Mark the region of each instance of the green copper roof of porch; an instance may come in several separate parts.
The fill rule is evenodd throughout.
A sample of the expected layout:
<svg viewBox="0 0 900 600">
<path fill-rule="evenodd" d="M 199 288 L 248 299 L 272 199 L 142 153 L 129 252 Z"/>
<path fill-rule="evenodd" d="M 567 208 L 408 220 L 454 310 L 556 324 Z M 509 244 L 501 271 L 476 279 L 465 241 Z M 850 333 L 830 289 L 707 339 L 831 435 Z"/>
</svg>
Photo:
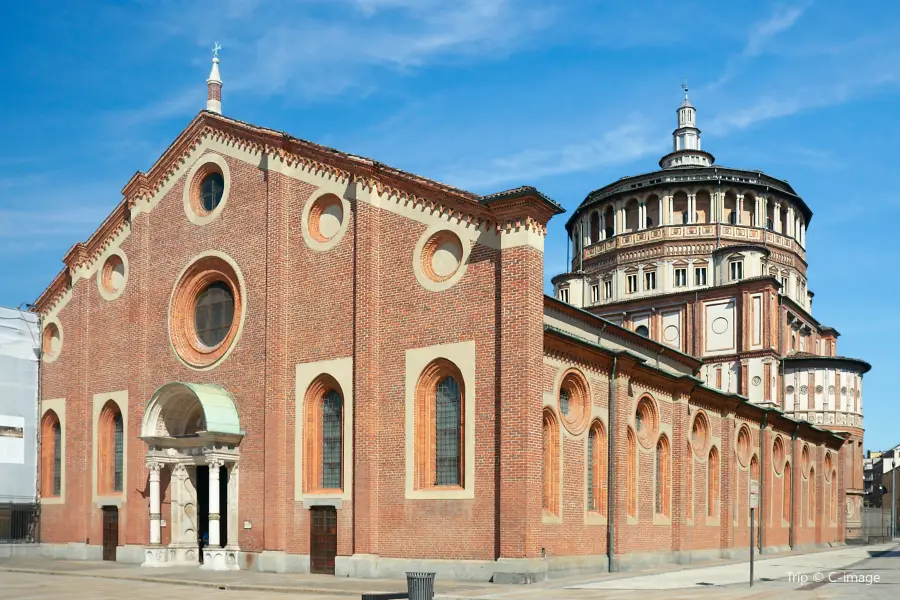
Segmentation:
<svg viewBox="0 0 900 600">
<path fill-rule="evenodd" d="M 210 432 L 244 435 L 241 429 L 238 415 L 233 398 L 229 392 L 220 386 L 212 384 L 203 384 L 180 382 L 173 382 L 162 386 L 182 386 L 190 389 L 202 406 L 206 423 L 206 430 Z"/>
</svg>

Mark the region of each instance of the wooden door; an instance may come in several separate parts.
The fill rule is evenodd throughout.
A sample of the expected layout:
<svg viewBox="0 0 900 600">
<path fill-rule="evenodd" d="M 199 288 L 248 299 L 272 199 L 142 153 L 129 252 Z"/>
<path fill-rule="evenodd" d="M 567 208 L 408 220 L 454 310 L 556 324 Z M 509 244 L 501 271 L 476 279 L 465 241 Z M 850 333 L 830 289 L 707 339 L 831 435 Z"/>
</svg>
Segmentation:
<svg viewBox="0 0 900 600">
<path fill-rule="evenodd" d="M 328 574 L 334 575 L 335 571 L 335 559 L 337 547 L 337 527 L 336 508 L 327 506 L 311 507 L 310 514 L 311 523 L 310 532 L 311 573 Z"/>
<path fill-rule="evenodd" d="M 118 511 L 117 507 L 111 506 L 102 506 L 103 524 L 102 553 L 102 557 L 104 561 L 116 561 L 116 552 L 118 544 Z"/>
</svg>

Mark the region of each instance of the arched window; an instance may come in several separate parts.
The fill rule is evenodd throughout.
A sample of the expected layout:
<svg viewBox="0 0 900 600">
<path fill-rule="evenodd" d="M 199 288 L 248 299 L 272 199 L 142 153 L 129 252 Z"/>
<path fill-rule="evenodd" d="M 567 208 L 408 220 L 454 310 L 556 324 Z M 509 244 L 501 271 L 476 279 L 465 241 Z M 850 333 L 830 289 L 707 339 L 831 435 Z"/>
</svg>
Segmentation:
<svg viewBox="0 0 900 600">
<path fill-rule="evenodd" d="M 656 513 L 668 517 L 670 513 L 670 500 L 671 480 L 670 457 L 670 450 L 668 440 L 664 435 L 659 438 L 656 448 Z"/>
<path fill-rule="evenodd" d="M 816 491 L 815 472 L 815 468 L 811 468 L 810 470 L 808 482 L 808 498 L 809 502 L 808 513 L 808 518 L 811 522 L 815 520 L 816 512 Z"/>
<path fill-rule="evenodd" d="M 837 508 L 839 500 L 838 493 L 838 483 L 836 477 L 836 470 L 833 470 L 831 476 L 831 484 L 832 488 L 831 501 L 831 519 L 833 523 L 837 523 L 838 519 L 837 512 Z"/>
<path fill-rule="evenodd" d="M 686 455 L 687 459 L 685 483 L 686 481 L 686 499 L 685 501 L 687 514 L 686 518 L 691 521 L 694 517 L 694 504 L 693 500 L 694 484 L 694 454 L 690 442 L 688 442 Z"/>
<path fill-rule="evenodd" d="M 122 493 L 124 485 L 123 477 L 124 473 L 124 426 L 121 411 L 114 401 L 108 401 L 100 414 L 98 434 L 98 483 L 100 494 Z"/>
<path fill-rule="evenodd" d="M 649 330 L 647 326 L 645 325 L 641 325 L 636 328 L 635 332 L 639 335 L 645 337 L 649 337 Z"/>
<path fill-rule="evenodd" d="M 339 384 L 329 375 L 322 375 L 313 382 L 307 391 L 304 403 L 304 458 L 303 462 L 304 480 L 304 491 L 311 493 L 326 491 L 339 491 L 343 489 L 343 398 Z"/>
<path fill-rule="evenodd" d="M 707 514 L 710 518 L 718 516 L 719 495 L 719 456 L 716 448 L 712 447 L 709 452 L 707 464 L 708 473 L 707 508 Z"/>
<path fill-rule="evenodd" d="M 791 521 L 792 493 L 792 474 L 790 462 L 786 462 L 783 472 L 783 487 L 784 491 L 783 495 L 782 518 L 786 521 Z"/>
<path fill-rule="evenodd" d="M 559 424 L 551 409 L 545 409 L 543 415 L 542 435 L 543 449 L 543 491 L 542 502 L 543 510 L 554 515 L 558 514 L 559 497 Z"/>
<path fill-rule="evenodd" d="M 606 509 L 606 474 L 607 470 L 605 457 L 606 435 L 601 423 L 595 421 L 590 428 L 588 438 L 587 481 L 587 492 L 588 498 L 587 503 L 588 511 L 605 515 Z"/>
<path fill-rule="evenodd" d="M 59 419 L 54 411 L 48 409 L 43 418 L 41 432 L 41 497 L 59 497 L 61 493 L 61 470 L 62 462 L 61 427 Z"/>
<path fill-rule="evenodd" d="M 599 242 L 600 237 L 600 216 L 598 212 L 592 212 L 590 217 L 589 236 L 589 241 L 591 244 Z"/>
<path fill-rule="evenodd" d="M 612 206 L 608 206 L 604 212 L 605 234 L 605 238 L 611 238 L 617 233 L 615 223 L 615 213 Z"/>
<path fill-rule="evenodd" d="M 636 440 L 634 432 L 630 427 L 627 431 L 627 439 L 626 478 L 626 502 L 627 514 L 632 517 L 637 517 L 637 499 L 636 488 L 637 466 L 637 457 Z"/>
<path fill-rule="evenodd" d="M 416 400 L 416 450 L 417 488 L 446 487 L 459 487 L 463 486 L 464 454 L 463 424 L 465 417 L 463 407 L 464 390 L 462 376 L 456 366 L 444 359 L 438 359 L 424 370 L 417 387 Z"/>
</svg>

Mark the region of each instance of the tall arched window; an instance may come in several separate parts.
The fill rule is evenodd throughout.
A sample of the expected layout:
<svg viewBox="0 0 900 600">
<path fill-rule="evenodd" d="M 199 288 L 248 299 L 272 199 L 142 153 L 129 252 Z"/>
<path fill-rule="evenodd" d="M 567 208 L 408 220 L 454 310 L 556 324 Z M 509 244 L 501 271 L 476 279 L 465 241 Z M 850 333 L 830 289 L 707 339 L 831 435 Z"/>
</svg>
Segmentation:
<svg viewBox="0 0 900 600">
<path fill-rule="evenodd" d="M 304 402 L 304 453 L 303 457 L 304 491 L 310 493 L 325 491 L 339 491 L 343 489 L 343 399 L 340 386 L 330 375 L 322 375 L 312 382 L 308 390 Z"/>
<path fill-rule="evenodd" d="M 100 493 L 122 493 L 124 485 L 123 477 L 124 471 L 124 426 L 121 411 L 114 401 L 108 401 L 100 414 L 98 434 L 98 485 Z"/>
<path fill-rule="evenodd" d="M 559 497 L 559 424 L 551 409 L 545 409 L 543 413 L 542 435 L 543 449 L 543 491 L 542 502 L 543 510 L 554 515 L 558 513 Z"/>
<path fill-rule="evenodd" d="M 62 460 L 61 427 L 59 419 L 54 411 L 48 410 L 42 419 L 41 438 L 41 497 L 59 497 L 61 493 L 61 472 Z"/>
<path fill-rule="evenodd" d="M 839 499 L 838 494 L 838 484 L 836 476 L 836 470 L 833 470 L 831 476 L 831 484 L 832 488 L 831 501 L 832 504 L 831 509 L 831 518 L 833 523 L 837 523 L 838 519 L 837 512 L 837 508 Z"/>
<path fill-rule="evenodd" d="M 601 423 L 595 421 L 590 428 L 588 438 L 587 481 L 587 501 L 588 511 L 605 515 L 606 509 L 606 453 L 605 449 L 606 443 L 605 431 Z"/>
<path fill-rule="evenodd" d="M 809 502 L 808 513 L 810 521 L 814 521 L 816 514 L 816 491 L 815 472 L 815 468 L 811 468 L 810 470 L 808 482 L 808 498 Z"/>
<path fill-rule="evenodd" d="M 599 242 L 600 237 L 600 217 L 599 213 L 595 211 L 591 213 L 590 219 L 589 232 L 589 241 L 591 244 Z"/>
<path fill-rule="evenodd" d="M 636 438 L 633 430 L 629 427 L 627 431 L 627 439 L 626 476 L 626 502 L 627 514 L 632 517 L 637 517 L 637 499 L 636 488 L 637 466 L 637 459 Z"/>
<path fill-rule="evenodd" d="M 709 452 L 707 464 L 708 474 L 707 478 L 708 482 L 707 499 L 707 513 L 709 517 L 714 517 L 718 516 L 719 495 L 719 456 L 716 448 L 712 447 Z"/>
<path fill-rule="evenodd" d="M 670 450 L 668 440 L 664 435 L 659 438 L 656 448 L 656 513 L 668 517 L 670 513 L 671 474 L 670 461 Z"/>
<path fill-rule="evenodd" d="M 416 473 L 416 484 L 419 489 L 438 487 L 463 487 L 464 457 L 463 425 L 465 420 L 463 400 L 465 394 L 463 378 L 457 367 L 445 359 L 437 359 L 423 371 L 417 386 L 415 415 Z"/>
<path fill-rule="evenodd" d="M 694 482 L 694 454 L 690 442 L 688 442 L 686 455 L 687 459 L 685 483 L 686 481 L 686 498 L 685 502 L 686 506 L 686 518 L 690 520 L 694 519 L 694 504 L 693 500 Z"/>
<path fill-rule="evenodd" d="M 792 474 L 790 462 L 786 462 L 783 472 L 783 487 L 784 491 L 783 495 L 782 518 L 786 521 L 791 521 L 792 491 Z"/>
</svg>

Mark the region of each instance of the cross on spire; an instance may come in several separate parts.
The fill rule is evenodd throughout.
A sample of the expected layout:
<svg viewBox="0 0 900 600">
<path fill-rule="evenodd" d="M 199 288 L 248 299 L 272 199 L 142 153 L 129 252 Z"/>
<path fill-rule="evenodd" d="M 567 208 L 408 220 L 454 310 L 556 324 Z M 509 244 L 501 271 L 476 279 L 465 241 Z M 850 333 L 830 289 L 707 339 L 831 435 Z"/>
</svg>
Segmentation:
<svg viewBox="0 0 900 600">
<path fill-rule="evenodd" d="M 685 79 L 685 80 L 681 87 L 682 87 L 685 93 L 685 97 L 687 100 L 688 96 L 688 86 L 687 79 Z"/>
<path fill-rule="evenodd" d="M 213 54 L 214 58 L 218 58 L 218 53 L 222 48 L 220 44 L 219 44 L 217 40 L 214 44 L 213 50 Z"/>
</svg>

